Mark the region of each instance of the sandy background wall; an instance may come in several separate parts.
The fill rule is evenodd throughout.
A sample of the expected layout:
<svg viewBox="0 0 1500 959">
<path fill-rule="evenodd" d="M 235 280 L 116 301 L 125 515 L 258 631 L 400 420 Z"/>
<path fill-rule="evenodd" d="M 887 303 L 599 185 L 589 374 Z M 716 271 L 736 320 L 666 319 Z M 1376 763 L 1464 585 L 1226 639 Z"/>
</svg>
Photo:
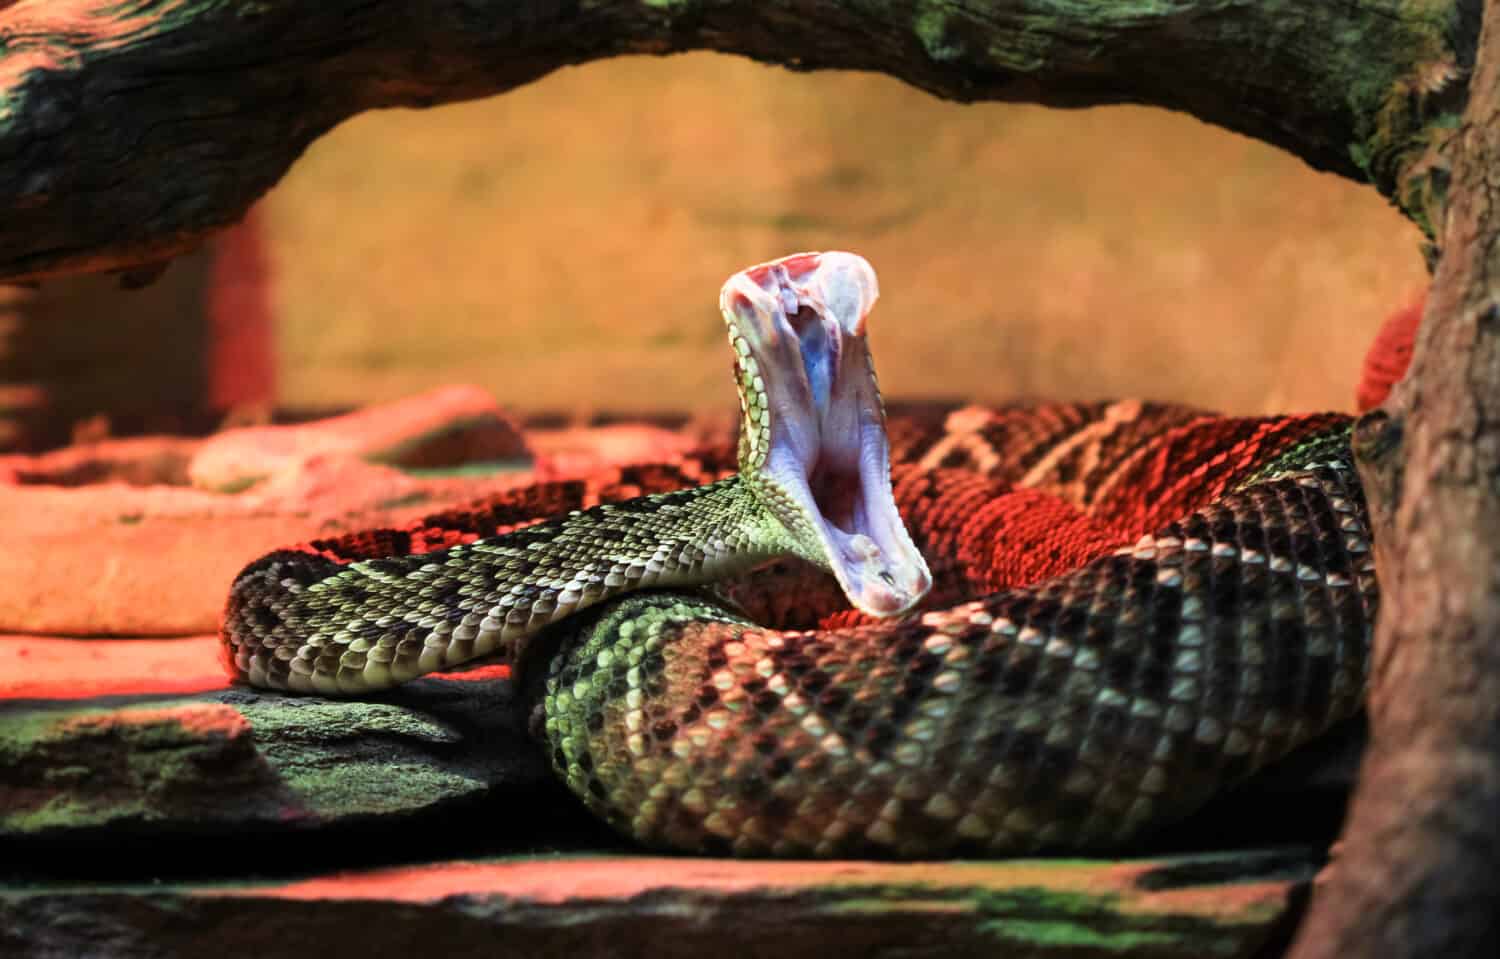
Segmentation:
<svg viewBox="0 0 1500 959">
<path fill-rule="evenodd" d="M 798 74 L 707 53 L 663 59 L 630 58 L 569 69 L 501 98 L 427 111 L 393 111 L 356 118 L 314 146 L 267 203 L 281 322 L 282 398 L 294 403 L 351 402 L 416 390 L 435 380 L 480 382 L 514 405 L 669 408 L 730 402 L 716 300 L 722 277 L 744 265 L 800 249 L 852 248 L 873 260 L 885 291 L 872 334 L 884 386 L 895 395 L 1017 396 L 1151 395 L 1246 411 L 1348 405 L 1362 350 L 1385 313 L 1423 285 L 1416 233 L 1372 191 L 1310 169 L 1290 156 L 1183 116 L 1132 107 L 1082 111 L 945 103 L 880 75 Z"/>
</svg>

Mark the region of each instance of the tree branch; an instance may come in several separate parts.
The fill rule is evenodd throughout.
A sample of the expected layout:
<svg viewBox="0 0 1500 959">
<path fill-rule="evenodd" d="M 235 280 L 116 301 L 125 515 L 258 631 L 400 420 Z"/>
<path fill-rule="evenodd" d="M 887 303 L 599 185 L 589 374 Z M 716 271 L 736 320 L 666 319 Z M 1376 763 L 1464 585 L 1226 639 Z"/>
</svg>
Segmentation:
<svg viewBox="0 0 1500 959">
<path fill-rule="evenodd" d="M 835 67 L 884 71 L 947 99 L 1034 101 L 1060 107 L 1137 102 L 1173 108 L 1288 149 L 1316 167 L 1374 182 L 1389 197 L 1404 194 L 1403 173 L 1425 146 L 1434 122 L 1455 114 L 1464 85 L 1448 83 L 1470 59 L 1476 29 L 1462 14 L 1471 0 L 1057 0 L 582 0 L 318 0 L 24 0 L 0 8 L 0 278 L 19 282 L 71 272 L 121 271 L 138 283 L 157 265 L 241 217 L 313 140 L 349 116 L 377 107 L 421 106 L 500 93 L 568 64 L 619 54 L 713 49 L 804 69 Z"/>
</svg>

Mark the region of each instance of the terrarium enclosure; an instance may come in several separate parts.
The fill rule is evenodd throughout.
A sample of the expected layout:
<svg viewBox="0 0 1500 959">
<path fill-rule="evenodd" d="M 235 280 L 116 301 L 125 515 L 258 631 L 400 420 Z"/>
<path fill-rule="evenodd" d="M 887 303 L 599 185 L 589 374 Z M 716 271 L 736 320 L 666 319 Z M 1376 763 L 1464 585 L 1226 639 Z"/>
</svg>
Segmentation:
<svg viewBox="0 0 1500 959">
<path fill-rule="evenodd" d="M 1500 0 L 866 3 L 722 0 L 493 4 L 19 0 L 0 7 L 0 466 L 0 955 L 487 954 L 752 955 L 1486 956 L 1499 929 L 1500 777 L 1498 444 Z M 896 635 L 856 616 L 795 621 L 791 647 L 750 630 L 704 656 L 705 683 L 681 724 L 639 706 L 640 675 L 680 677 L 668 653 L 576 653 L 544 683 L 512 661 L 443 659 L 508 631 L 520 601 L 538 623 L 585 589 L 438 564 L 490 550 L 532 574 L 552 561 L 550 531 L 659 492 L 757 468 L 778 385 L 755 341 L 756 288 L 784 321 L 857 333 L 864 319 L 803 298 L 823 260 L 764 261 L 819 249 L 857 251 L 880 276 L 868 339 L 896 431 L 941 426 L 897 491 L 965 519 L 998 516 L 1036 533 L 1022 560 L 1056 577 L 995 584 L 1055 611 L 1055 632 L 950 597 L 905 619 L 909 663 L 850 654 L 837 681 L 796 656 L 831 636 Z M 1369 746 L 1362 716 L 1202 809 L 1086 858 L 926 855 L 896 827 L 916 822 L 969 839 L 1011 834 L 1054 854 L 1030 806 L 991 822 L 955 802 L 1019 790 L 1007 762 L 1050 768 L 1077 717 L 1043 721 L 1026 709 L 985 742 L 1003 760 L 926 794 L 891 769 L 940 754 L 914 689 L 968 696 L 967 641 L 1098 667 L 1095 637 L 1117 627 L 1178 673 L 1112 660 L 1090 705 L 1125 723 L 1117 677 L 1160 688 L 1131 700 L 1130 723 L 1160 723 L 1159 752 L 1299 730 L 1291 690 L 1330 685 L 1355 713 L 1368 678 Z M 685 783 L 671 770 L 635 808 L 687 810 L 709 838 L 684 856 L 629 835 L 588 754 L 537 747 L 555 703 L 603 691 L 626 710 L 624 753 L 691 754 L 750 705 L 859 715 L 856 757 L 898 783 L 890 795 L 850 794 L 823 834 L 762 782 Z M 793 606 L 891 578 L 892 541 L 874 539 L 867 450 L 821 436 L 802 477 L 828 549 L 820 560 L 787 520 L 770 539 L 839 578 L 758 569 L 760 592 Z M 1129 526 L 1177 501 L 1129 487 L 1221 468 L 1293 419 L 1219 447 L 1164 443 L 1105 471 L 1112 427 L 1159 415 L 1151 400 L 1242 416 L 1333 412 L 1183 515 L 1186 526 Z M 985 456 L 982 405 L 1111 399 L 983 498 L 942 471 Z M 1137 802 L 1098 787 L 1116 752 L 1068 767 L 1055 789 L 1095 790 L 1132 816 L 1200 772 L 1143 748 Z M 1097 474 L 1139 509 L 1131 517 L 1080 515 L 1076 502 L 985 512 L 1051 469 L 1060 488 Z M 1178 709 L 1238 662 L 1237 676 L 1292 675 L 1268 713 L 1188 719 Z M 385 586 L 418 596 L 397 612 L 365 606 L 282 649 L 253 630 L 302 627 L 305 595 L 385 599 Z M 815 711 L 783 736 L 749 739 L 758 757 L 806 740 L 832 769 L 855 741 Z M 860 391 L 822 368 L 817 338 L 796 339 L 815 417 Z M 1266 666 L 1259 633 L 1225 605 L 1281 617 L 1295 593 L 1304 617 L 1277 634 L 1297 651 Z M 843 683 L 864 668 L 912 694 L 876 722 Z M 1053 582 L 1114 561 L 1093 606 Z M 673 562 L 706 565 L 721 540 L 692 534 Z M 1106 606 L 1142 590 L 1180 594 L 1182 607 Z M 1253 573 L 1234 588 L 1204 588 L 1203 563 Z M 270 597 L 249 606 L 239 584 L 257 575 Z M 1236 651 L 1221 660 L 1198 653 L 1207 634 Z M 659 574 L 651 551 L 615 564 Z M 564 735 L 599 734 L 604 708 Z M 1358 647 L 1330 645 L 1334 619 Z M 1226 629 L 1198 628 L 1206 604 Z"/>
</svg>

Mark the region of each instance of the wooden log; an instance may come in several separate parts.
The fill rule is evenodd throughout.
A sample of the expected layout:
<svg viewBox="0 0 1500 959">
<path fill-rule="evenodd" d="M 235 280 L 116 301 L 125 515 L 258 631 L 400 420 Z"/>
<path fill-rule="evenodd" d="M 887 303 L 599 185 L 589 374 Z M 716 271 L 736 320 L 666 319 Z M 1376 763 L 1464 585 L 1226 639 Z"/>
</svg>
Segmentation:
<svg viewBox="0 0 1500 959">
<path fill-rule="evenodd" d="M 1448 109 L 1451 78 L 1470 54 L 1477 31 L 1458 14 L 1465 2 L 1295 0 L 1080 3 L 1070 0 L 870 0 L 837 4 L 812 0 L 593 0 L 589 2 L 470 0 L 263 0 L 253 4 L 206 0 L 32 0 L 0 8 L 0 281 L 18 282 L 73 272 L 118 272 L 127 285 L 147 281 L 153 270 L 241 216 L 316 138 L 355 113 L 379 107 L 430 105 L 503 92 L 563 66 L 605 56 L 713 49 L 803 69 L 831 67 L 883 71 L 950 100 L 1029 101 L 1064 107 L 1133 102 L 1166 106 L 1284 147 L 1318 168 L 1373 181 L 1390 197 L 1405 191 L 1406 162 L 1429 133 L 1425 118 Z"/>
</svg>

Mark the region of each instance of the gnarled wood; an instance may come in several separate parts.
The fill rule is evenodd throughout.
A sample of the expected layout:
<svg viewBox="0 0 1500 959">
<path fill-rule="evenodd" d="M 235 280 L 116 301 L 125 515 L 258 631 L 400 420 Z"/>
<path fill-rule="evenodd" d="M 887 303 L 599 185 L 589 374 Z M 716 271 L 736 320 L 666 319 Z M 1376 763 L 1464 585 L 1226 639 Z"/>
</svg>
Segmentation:
<svg viewBox="0 0 1500 959">
<path fill-rule="evenodd" d="M 715 49 L 804 69 L 835 67 L 884 71 L 945 98 L 1026 101 L 1069 107 L 1128 102 L 1163 105 L 1283 146 L 1315 166 L 1352 177 L 1371 175 L 1387 195 L 1401 193 L 1403 165 L 1425 136 L 1421 115 L 1441 109 L 1442 91 L 1474 41 L 1451 3 L 1426 0 L 1136 0 L 1087 4 L 1066 0 L 872 0 L 838 3 L 815 0 L 585 0 L 578 2 L 439 0 L 263 0 L 254 4 L 204 0 L 24 0 L 0 8 L 0 280 L 23 281 L 64 273 L 118 271 L 128 284 L 144 281 L 155 266 L 241 216 L 313 140 L 350 115 L 376 107 L 426 105 L 499 93 L 569 64 L 611 55 Z"/>
</svg>

